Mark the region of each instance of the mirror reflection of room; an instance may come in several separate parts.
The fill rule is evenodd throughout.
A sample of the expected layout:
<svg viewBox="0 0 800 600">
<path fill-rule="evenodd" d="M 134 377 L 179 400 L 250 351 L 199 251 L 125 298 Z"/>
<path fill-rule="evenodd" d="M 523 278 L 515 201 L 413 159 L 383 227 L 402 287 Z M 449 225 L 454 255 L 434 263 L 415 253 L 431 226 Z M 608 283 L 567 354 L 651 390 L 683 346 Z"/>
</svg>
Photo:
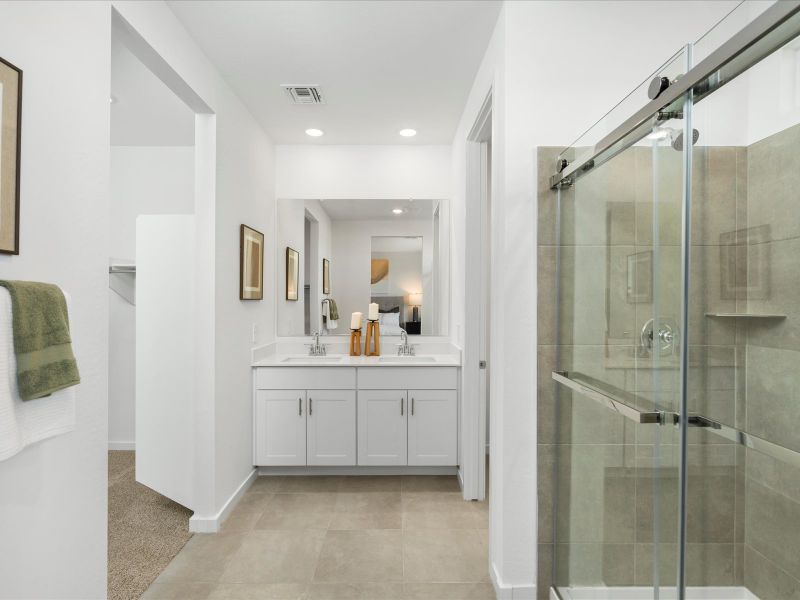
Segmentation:
<svg viewBox="0 0 800 600">
<path fill-rule="evenodd" d="M 439 312 L 442 300 L 440 271 L 448 256 L 441 250 L 449 245 L 441 240 L 446 231 L 438 221 L 443 201 L 426 199 L 389 200 L 383 199 L 338 199 L 316 200 L 283 199 L 278 201 L 277 253 L 279 257 L 277 294 L 278 306 L 277 335 L 288 336 L 310 335 L 318 331 L 322 335 L 349 335 L 351 313 L 360 312 L 367 315 L 371 302 L 379 306 L 378 320 L 382 335 L 399 336 L 404 331 L 410 335 L 444 335 Z M 302 254 L 296 260 L 281 259 L 295 252 Z M 297 294 L 288 294 L 288 290 L 302 290 Z"/>
</svg>

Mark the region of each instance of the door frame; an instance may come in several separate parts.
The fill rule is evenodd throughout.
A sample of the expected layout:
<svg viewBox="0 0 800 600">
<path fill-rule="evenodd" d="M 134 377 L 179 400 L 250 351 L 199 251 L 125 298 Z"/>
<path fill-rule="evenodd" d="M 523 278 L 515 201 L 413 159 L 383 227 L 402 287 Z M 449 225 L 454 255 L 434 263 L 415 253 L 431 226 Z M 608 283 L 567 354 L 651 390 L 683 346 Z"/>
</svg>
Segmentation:
<svg viewBox="0 0 800 600">
<path fill-rule="evenodd" d="M 190 531 L 206 531 L 206 521 L 215 519 L 216 514 L 214 469 L 215 457 L 214 435 L 215 427 L 215 377 L 216 219 L 216 163 L 217 129 L 216 114 L 212 107 L 175 69 L 126 18 L 116 7 L 111 7 L 110 34 L 118 37 L 131 53 L 195 114 L 194 175 L 195 259 L 193 266 L 195 297 L 194 331 L 195 335 L 194 376 L 194 389 L 186 391 L 191 400 L 191 414 L 186 415 L 183 438 L 194 458 L 193 464 L 184 466 L 192 472 L 191 490 L 187 490 L 190 506 L 194 513 L 190 520 Z"/>
<path fill-rule="evenodd" d="M 481 361 L 488 361 L 490 342 L 488 334 L 491 293 L 489 266 L 491 262 L 491 164 L 489 143 L 492 138 L 492 90 L 490 89 L 466 138 L 465 240 L 478 240 L 478 243 L 465 243 L 465 265 L 482 265 L 479 269 L 464 269 L 465 324 L 478 323 L 476 327 L 467 325 L 464 329 L 464 345 L 462 373 L 462 401 L 463 411 L 461 429 L 463 454 L 461 462 L 462 491 L 465 500 L 484 500 L 486 496 L 487 386 L 489 378 L 489 369 L 480 367 Z"/>
</svg>

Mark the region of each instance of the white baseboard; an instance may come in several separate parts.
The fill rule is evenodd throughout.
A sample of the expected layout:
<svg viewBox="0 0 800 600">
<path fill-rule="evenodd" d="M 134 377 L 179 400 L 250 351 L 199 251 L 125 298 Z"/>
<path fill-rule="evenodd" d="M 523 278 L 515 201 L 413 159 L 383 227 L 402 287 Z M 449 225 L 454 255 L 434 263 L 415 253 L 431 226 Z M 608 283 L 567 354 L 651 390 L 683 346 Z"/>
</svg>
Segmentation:
<svg viewBox="0 0 800 600">
<path fill-rule="evenodd" d="M 214 515 L 205 517 L 200 515 L 194 514 L 189 521 L 189 530 L 194 533 L 215 533 L 219 531 L 221 525 L 255 480 L 258 474 L 256 469 L 253 469 L 240 485 L 229 498 L 220 510 Z"/>
<path fill-rule="evenodd" d="M 490 573 L 490 578 L 496 593 L 497 600 L 536 600 L 536 584 L 511 586 L 503 583 L 500 578 L 495 564 L 491 562 Z"/>
<path fill-rule="evenodd" d="M 115 442 L 109 441 L 108 446 L 108 451 L 135 451 L 135 442 Z"/>
<path fill-rule="evenodd" d="M 257 474 L 264 476 L 284 475 L 293 476 L 313 476 L 324 475 L 347 476 L 382 475 L 457 475 L 459 468 L 454 466 L 436 467 L 416 467 L 402 466 L 394 467 L 390 466 L 384 467 L 357 466 L 341 467 L 308 466 L 292 467 L 280 467 L 260 466 Z"/>
</svg>

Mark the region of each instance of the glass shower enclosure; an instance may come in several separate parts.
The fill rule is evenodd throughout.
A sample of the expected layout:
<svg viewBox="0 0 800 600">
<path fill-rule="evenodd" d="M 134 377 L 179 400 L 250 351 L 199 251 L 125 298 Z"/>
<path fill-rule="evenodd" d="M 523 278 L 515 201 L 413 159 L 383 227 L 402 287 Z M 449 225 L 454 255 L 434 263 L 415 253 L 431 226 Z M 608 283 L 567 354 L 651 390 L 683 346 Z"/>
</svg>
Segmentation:
<svg viewBox="0 0 800 600">
<path fill-rule="evenodd" d="M 691 598 L 785 600 L 800 599 L 800 4 L 792 2 L 745 2 L 703 38 L 681 50 L 550 165 L 550 191 L 539 211 L 551 213 L 553 226 L 539 252 L 553 265 L 539 284 L 552 287 L 553 318 L 539 335 L 552 340 L 552 420 L 552 591 L 561 600 Z"/>
</svg>

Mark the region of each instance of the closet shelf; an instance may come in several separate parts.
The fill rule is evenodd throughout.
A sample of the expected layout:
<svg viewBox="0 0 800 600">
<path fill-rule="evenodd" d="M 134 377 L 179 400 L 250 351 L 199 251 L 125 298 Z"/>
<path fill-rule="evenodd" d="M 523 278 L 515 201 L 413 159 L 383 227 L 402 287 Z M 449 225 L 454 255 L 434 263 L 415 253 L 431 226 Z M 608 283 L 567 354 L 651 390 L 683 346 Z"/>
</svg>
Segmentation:
<svg viewBox="0 0 800 600">
<path fill-rule="evenodd" d="M 705 313 L 705 316 L 711 318 L 743 318 L 766 319 L 784 319 L 788 316 L 784 314 L 766 314 L 744 313 Z"/>
<path fill-rule="evenodd" d="M 136 274 L 136 266 L 128 264 L 121 264 L 117 265 L 113 264 L 109 266 L 109 274 L 118 273 L 125 273 Z"/>
</svg>

